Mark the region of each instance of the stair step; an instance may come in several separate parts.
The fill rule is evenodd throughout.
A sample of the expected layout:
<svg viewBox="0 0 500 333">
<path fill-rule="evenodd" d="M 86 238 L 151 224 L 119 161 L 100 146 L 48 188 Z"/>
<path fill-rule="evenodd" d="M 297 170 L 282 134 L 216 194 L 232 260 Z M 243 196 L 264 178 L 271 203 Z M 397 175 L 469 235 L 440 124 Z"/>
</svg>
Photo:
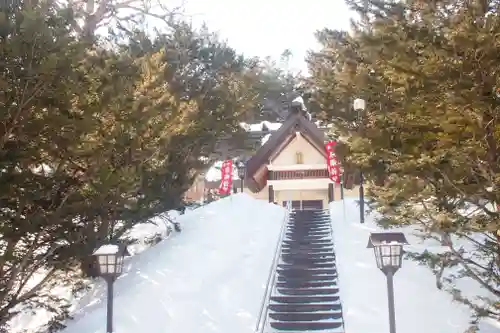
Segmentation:
<svg viewBox="0 0 500 333">
<path fill-rule="evenodd" d="M 288 226 L 305 227 L 316 227 L 320 226 L 323 227 L 327 226 L 331 226 L 330 222 L 328 221 L 321 220 L 315 221 L 317 220 L 311 221 L 306 221 L 298 219 L 295 220 L 291 219 L 289 224 L 288 225 Z"/>
<path fill-rule="evenodd" d="M 288 251 L 285 253 L 282 251 L 280 258 L 286 260 L 320 260 L 334 261 L 335 259 L 335 254 L 332 252 L 318 252 L 308 253 L 296 251 L 292 252 Z"/>
<path fill-rule="evenodd" d="M 296 222 L 293 224 L 298 225 L 310 225 L 325 224 L 329 224 L 331 223 L 327 220 L 329 219 L 319 218 L 314 219 L 308 218 L 310 219 L 298 218 L 293 219 L 292 217 L 291 222 Z"/>
<path fill-rule="evenodd" d="M 326 234 L 325 235 L 321 234 L 316 234 L 312 235 L 303 233 L 286 233 L 285 236 L 286 236 L 285 240 L 297 240 L 297 239 L 310 241 L 313 240 L 321 240 L 330 239 L 330 235 Z"/>
<path fill-rule="evenodd" d="M 315 239 L 321 240 L 322 239 L 331 239 L 331 236 L 329 235 L 325 235 L 317 233 L 317 234 L 306 233 L 292 232 L 294 233 L 288 232 L 290 233 L 285 233 L 286 238 L 284 239 L 289 240 L 302 239 L 302 238 L 314 240 Z"/>
<path fill-rule="evenodd" d="M 317 244 L 326 243 L 334 245 L 333 244 L 333 243 L 330 238 L 331 237 L 314 237 L 316 238 L 308 237 L 300 237 L 296 238 L 286 238 L 283 240 L 283 244 L 287 243 L 304 244 Z"/>
<path fill-rule="evenodd" d="M 300 296 L 333 295 L 334 295 L 338 294 L 339 290 L 338 288 L 277 288 L 277 290 L 281 295 Z"/>
<path fill-rule="evenodd" d="M 282 255 L 292 255 L 313 256 L 330 256 L 334 255 L 334 252 L 332 248 L 332 250 L 314 249 L 315 250 L 307 249 L 282 249 Z"/>
<path fill-rule="evenodd" d="M 292 223 L 288 224 L 289 227 L 306 228 L 318 228 L 323 227 L 321 228 L 329 227 L 331 226 L 329 222 L 327 221 L 314 221 L 310 222 L 296 221 L 292 221 Z"/>
<path fill-rule="evenodd" d="M 289 313 L 294 312 L 310 312 L 331 311 L 340 311 L 342 308 L 340 304 L 325 303 L 321 303 L 313 304 L 315 303 L 305 304 L 279 304 L 275 303 L 273 304 L 269 304 L 269 310 L 277 312 L 285 312 Z"/>
<path fill-rule="evenodd" d="M 300 239 L 286 240 L 287 239 L 283 240 L 283 244 L 295 244 L 308 245 L 329 244 L 329 245 L 332 244 L 332 240 L 328 239 L 315 239 L 317 240 L 309 239 Z"/>
<path fill-rule="evenodd" d="M 288 304 L 309 304 L 316 303 L 335 302 L 339 302 L 339 296 L 333 296 L 327 295 L 329 296 L 271 296 L 271 301 L 279 303 Z"/>
<path fill-rule="evenodd" d="M 313 236 L 322 235 L 330 235 L 331 231 L 329 227 L 313 229 L 305 228 L 301 228 L 289 227 L 286 231 L 286 233 L 293 234 L 304 234 Z"/>
<path fill-rule="evenodd" d="M 292 312 L 288 313 L 284 312 L 275 312 L 269 314 L 269 317 L 274 320 L 277 320 L 283 322 L 305 322 L 316 321 L 333 320 L 337 320 L 342 318 L 342 314 L 338 312 Z"/>
<path fill-rule="evenodd" d="M 322 244 L 310 244 L 312 243 L 301 244 L 293 242 L 294 243 L 284 243 L 281 247 L 282 249 L 293 250 L 318 250 L 329 251 L 333 251 L 333 245 L 330 241 L 330 243 Z"/>
<path fill-rule="evenodd" d="M 280 261 L 276 269 L 276 280 L 273 293 L 270 297 L 268 307 L 269 312 L 268 317 L 269 328 L 275 331 L 301 333 L 319 331 L 331 333 L 336 332 L 342 327 L 342 312 L 337 281 L 336 258 L 333 245 L 330 217 L 325 211 L 295 211 L 291 215 L 281 246 Z"/>
<path fill-rule="evenodd" d="M 290 220 L 291 223 L 288 225 L 293 226 L 291 225 L 298 227 L 321 227 L 330 226 L 330 222 L 328 220 L 308 221 L 292 220 L 294 219 Z"/>
<path fill-rule="evenodd" d="M 308 244 L 315 243 L 332 243 L 332 240 L 330 236 L 325 236 L 317 237 L 315 236 L 311 237 L 304 235 L 296 235 L 292 238 L 285 238 L 283 239 L 283 243 L 289 243 L 291 242 Z"/>
<path fill-rule="evenodd" d="M 277 282 L 276 285 L 279 288 L 318 288 L 335 286 L 337 285 L 337 281 L 336 280 L 330 281 L 301 281 L 303 280 L 296 282 L 284 281 L 286 282 Z"/>
<path fill-rule="evenodd" d="M 286 232 L 290 232 L 294 233 L 296 232 L 317 233 L 325 233 L 330 234 L 331 232 L 331 227 L 327 225 L 321 225 L 307 226 L 293 225 L 291 224 L 287 226 Z"/>
<path fill-rule="evenodd" d="M 313 249 L 301 247 L 297 248 L 296 247 L 290 248 L 287 247 L 285 248 L 282 247 L 281 251 L 281 255 L 294 255 L 311 256 L 330 256 L 335 255 L 333 248 L 315 248 Z"/>
<path fill-rule="evenodd" d="M 289 268 L 281 268 L 277 267 L 277 272 L 282 275 L 292 276 L 295 275 L 311 276 L 320 275 L 329 275 L 337 274 L 337 270 L 335 269 L 323 269 L 325 268 L 317 269 L 311 269 Z"/>
<path fill-rule="evenodd" d="M 278 275 L 277 277 L 277 281 L 280 282 L 300 283 L 307 282 L 327 282 L 336 281 L 337 277 L 337 274 L 332 274 L 328 275 L 316 275 L 310 276 L 312 275 L 298 276 L 288 276 Z"/>
<path fill-rule="evenodd" d="M 335 264 L 331 259 L 330 262 L 323 263 L 313 262 L 309 262 L 291 263 L 286 263 L 278 264 L 277 267 L 283 269 L 306 269 L 304 270 L 313 269 L 321 269 L 336 268 Z"/>
<path fill-rule="evenodd" d="M 288 256 L 282 256 L 282 261 L 288 264 L 297 265 L 312 265 L 310 264 L 318 265 L 327 264 L 331 265 L 335 263 L 335 259 L 332 255 L 330 258 L 321 258 L 323 257 L 315 258 L 304 257 Z"/>
<path fill-rule="evenodd" d="M 309 219 L 309 220 L 301 218 L 294 218 L 296 219 L 291 218 L 290 221 L 291 223 L 289 224 L 298 225 L 314 225 L 321 224 L 330 225 L 330 223 L 328 220 L 317 218 L 319 219 L 313 219 L 315 220 Z"/>
<path fill-rule="evenodd" d="M 284 331 L 291 331 L 300 332 L 315 331 L 342 328 L 342 322 L 296 322 L 292 323 L 286 322 L 276 322 L 270 321 L 270 325 L 272 328 Z"/>
</svg>

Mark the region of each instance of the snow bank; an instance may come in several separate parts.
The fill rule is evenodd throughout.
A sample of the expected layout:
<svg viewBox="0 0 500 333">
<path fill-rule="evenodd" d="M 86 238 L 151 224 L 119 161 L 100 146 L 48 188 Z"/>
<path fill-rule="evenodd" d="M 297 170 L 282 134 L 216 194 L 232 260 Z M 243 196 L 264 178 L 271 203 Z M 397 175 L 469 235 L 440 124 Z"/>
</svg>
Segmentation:
<svg viewBox="0 0 500 333">
<path fill-rule="evenodd" d="M 132 239 L 134 242 L 126 247 L 132 256 L 142 252 L 158 241 L 169 237 L 173 231 L 173 226 L 171 222 L 179 220 L 180 213 L 176 210 L 171 210 L 154 217 L 146 222 L 137 224 L 124 234 L 123 239 Z M 186 210 L 186 214 L 189 214 L 190 210 Z"/>
<path fill-rule="evenodd" d="M 139 332 L 158 333 L 171 332 L 194 333 L 218 332 L 233 333 L 253 332 L 260 309 L 274 250 L 284 215 L 284 209 L 261 200 L 256 200 L 245 194 L 238 194 L 219 200 L 178 218 L 183 226 L 182 232 L 132 258 L 125 269 L 125 274 L 118 279 L 115 286 L 114 329 L 116 333 L 135 333 Z M 78 311 L 64 333 L 105 333 L 105 286 L 102 284 L 81 300 Z"/>
<path fill-rule="evenodd" d="M 387 293 L 385 276 L 376 266 L 372 249 L 367 249 L 369 234 L 380 230 L 373 218 L 367 215 L 365 224 L 359 224 L 359 208 L 355 199 L 345 199 L 345 206 L 342 201 L 333 202 L 330 206 L 338 264 L 340 293 L 343 306 L 346 333 L 388 333 Z M 465 305 L 454 301 L 448 292 L 437 290 L 435 277 L 430 270 L 412 261 L 405 260 L 402 267 L 394 277 L 397 331 L 407 333 L 462 333 L 469 327 L 470 311 Z M 423 244 L 421 239 L 414 237 L 412 227 L 390 230 L 404 232 L 410 244 L 407 249 L 411 251 L 423 251 L 439 244 Z M 500 333 L 500 324 L 485 320 L 481 325 L 480 333 Z M 479 294 L 480 290 L 470 290 L 466 292 Z"/>
</svg>

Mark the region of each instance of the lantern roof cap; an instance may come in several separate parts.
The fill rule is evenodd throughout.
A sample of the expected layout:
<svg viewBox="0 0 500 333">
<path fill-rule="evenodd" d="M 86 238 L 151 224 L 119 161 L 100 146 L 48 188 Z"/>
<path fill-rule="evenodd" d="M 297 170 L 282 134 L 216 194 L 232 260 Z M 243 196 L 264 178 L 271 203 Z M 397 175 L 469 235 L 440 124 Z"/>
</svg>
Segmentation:
<svg viewBox="0 0 500 333">
<path fill-rule="evenodd" d="M 371 233 L 368 241 L 367 248 L 373 248 L 377 246 L 390 244 L 397 245 L 405 245 L 409 244 L 406 239 L 405 235 L 401 232 L 380 232 L 378 233 Z"/>
<path fill-rule="evenodd" d="M 102 245 L 94 251 L 93 255 L 95 256 L 104 255 L 115 255 L 126 256 L 130 256 L 130 254 L 128 250 L 126 245 L 125 244 L 113 243 L 115 242 L 111 243 L 105 244 Z"/>
<path fill-rule="evenodd" d="M 104 244 L 97 249 L 95 250 L 94 255 L 109 255 L 116 254 L 118 253 L 120 249 L 118 245 L 112 244 Z"/>
</svg>

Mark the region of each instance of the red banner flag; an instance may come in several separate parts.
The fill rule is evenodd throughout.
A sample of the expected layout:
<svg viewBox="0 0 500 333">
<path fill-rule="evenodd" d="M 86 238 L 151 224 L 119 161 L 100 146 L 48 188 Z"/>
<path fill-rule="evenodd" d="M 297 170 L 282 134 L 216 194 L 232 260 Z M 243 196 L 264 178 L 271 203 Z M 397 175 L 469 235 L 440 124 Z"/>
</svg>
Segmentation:
<svg viewBox="0 0 500 333">
<path fill-rule="evenodd" d="M 227 195 L 231 193 L 232 182 L 233 176 L 233 164 L 232 160 L 227 160 L 223 162 L 221 169 L 221 183 L 219 187 L 219 194 L 222 195 Z"/>
<path fill-rule="evenodd" d="M 340 165 L 336 157 L 335 151 L 336 141 L 331 141 L 327 143 L 326 143 L 325 147 L 327 154 L 327 163 L 329 175 L 331 180 L 339 185 L 340 181 Z"/>
</svg>

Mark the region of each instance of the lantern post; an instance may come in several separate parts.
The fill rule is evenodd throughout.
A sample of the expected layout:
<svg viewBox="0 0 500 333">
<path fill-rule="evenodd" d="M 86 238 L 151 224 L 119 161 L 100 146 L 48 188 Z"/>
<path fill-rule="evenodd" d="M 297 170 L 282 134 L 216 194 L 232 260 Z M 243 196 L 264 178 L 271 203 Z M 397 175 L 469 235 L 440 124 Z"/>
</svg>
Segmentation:
<svg viewBox="0 0 500 333">
<path fill-rule="evenodd" d="M 104 244 L 95 251 L 93 255 L 96 259 L 100 276 L 107 282 L 107 305 L 106 328 L 106 333 L 113 333 L 113 291 L 114 283 L 118 277 L 123 273 L 123 261 L 125 256 L 129 254 L 125 245 L 109 244 Z"/>
<path fill-rule="evenodd" d="M 396 333 L 395 307 L 394 296 L 394 289 L 393 278 L 395 273 L 401 268 L 403 255 L 404 253 L 403 246 L 408 244 L 404 234 L 400 232 L 395 232 L 391 233 L 371 233 L 369 239 L 367 248 L 373 248 L 377 267 L 385 274 L 387 282 L 388 304 L 389 321 L 390 333 Z"/>
<path fill-rule="evenodd" d="M 244 190 L 244 181 L 246 174 L 246 166 L 244 162 L 243 161 L 239 161 L 237 165 L 238 172 L 238 176 L 240 180 L 240 192 L 243 192 Z"/>
<path fill-rule="evenodd" d="M 366 109 L 366 104 L 365 100 L 358 98 L 354 100 L 353 105 L 354 110 L 357 112 L 357 118 L 360 135 L 362 135 L 363 127 L 363 116 Z M 359 173 L 360 180 L 359 191 L 359 196 L 360 218 L 360 223 L 365 223 L 364 208 L 364 180 L 362 168 L 360 168 Z"/>
</svg>

